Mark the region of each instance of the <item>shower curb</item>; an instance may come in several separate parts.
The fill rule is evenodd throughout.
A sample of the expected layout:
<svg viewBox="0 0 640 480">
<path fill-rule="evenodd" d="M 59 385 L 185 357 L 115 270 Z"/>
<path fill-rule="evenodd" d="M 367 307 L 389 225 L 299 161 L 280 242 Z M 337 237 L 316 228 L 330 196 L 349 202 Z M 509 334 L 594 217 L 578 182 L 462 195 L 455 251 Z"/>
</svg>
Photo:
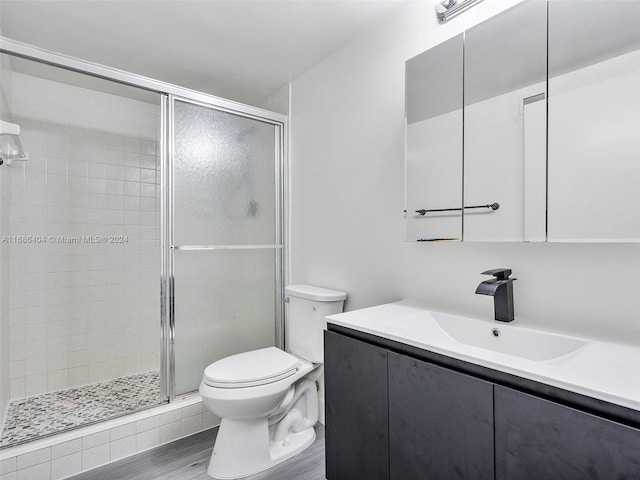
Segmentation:
<svg viewBox="0 0 640 480">
<path fill-rule="evenodd" d="M 29 478 L 35 480 L 60 480 L 184 437 L 186 437 L 218 425 L 220 420 L 205 409 L 199 394 L 194 394 L 177 400 L 171 403 L 103 422 L 13 447 L 0 450 L 0 480 L 14 480 L 18 478 Z"/>
</svg>

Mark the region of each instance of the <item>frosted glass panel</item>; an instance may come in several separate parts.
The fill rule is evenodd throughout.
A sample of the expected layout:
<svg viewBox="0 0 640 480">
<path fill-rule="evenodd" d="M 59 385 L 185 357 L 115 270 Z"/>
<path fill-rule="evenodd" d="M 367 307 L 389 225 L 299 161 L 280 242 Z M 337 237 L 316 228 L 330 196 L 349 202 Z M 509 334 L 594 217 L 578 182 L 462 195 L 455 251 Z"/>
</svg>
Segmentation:
<svg viewBox="0 0 640 480">
<path fill-rule="evenodd" d="M 206 366 L 228 355 L 275 345 L 276 292 L 275 261 L 275 249 L 256 250 L 231 250 L 179 251 L 175 252 L 174 276 L 175 280 L 175 323 L 176 327 L 175 350 L 176 374 L 175 378 L 176 396 L 197 390 Z"/>
<path fill-rule="evenodd" d="M 185 102 L 175 101 L 174 192 L 175 244 L 183 245 L 275 244 L 275 200 L 276 196 L 275 125 Z"/>
</svg>

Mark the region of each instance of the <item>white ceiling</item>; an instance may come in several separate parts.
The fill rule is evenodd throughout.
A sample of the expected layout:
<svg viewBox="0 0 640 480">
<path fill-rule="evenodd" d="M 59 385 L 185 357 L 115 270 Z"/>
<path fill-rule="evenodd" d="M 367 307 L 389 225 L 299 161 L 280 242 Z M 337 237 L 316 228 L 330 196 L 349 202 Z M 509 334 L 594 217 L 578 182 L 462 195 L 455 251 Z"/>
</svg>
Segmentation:
<svg viewBox="0 0 640 480">
<path fill-rule="evenodd" d="M 0 5 L 0 28 L 3 36 L 61 53 L 249 104 L 258 104 L 272 93 L 351 41 L 362 32 L 406 4 L 410 0 L 211 0 L 203 1 L 181 0 L 153 0 L 119 1 L 91 0 L 59 1 L 1 0 Z"/>
</svg>

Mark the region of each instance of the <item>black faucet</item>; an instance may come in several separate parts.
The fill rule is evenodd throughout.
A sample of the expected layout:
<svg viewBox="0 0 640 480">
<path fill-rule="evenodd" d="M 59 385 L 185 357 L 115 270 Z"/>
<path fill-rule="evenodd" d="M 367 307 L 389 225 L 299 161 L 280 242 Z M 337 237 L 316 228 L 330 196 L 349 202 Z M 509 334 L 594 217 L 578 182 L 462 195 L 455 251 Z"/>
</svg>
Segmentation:
<svg viewBox="0 0 640 480">
<path fill-rule="evenodd" d="M 517 278 L 508 278 L 512 272 L 511 269 L 503 268 L 499 268 L 482 272 L 483 275 L 491 275 L 497 278 L 495 278 L 481 282 L 474 293 L 479 294 L 494 296 L 495 321 L 510 322 L 514 320 L 513 282 Z"/>
</svg>

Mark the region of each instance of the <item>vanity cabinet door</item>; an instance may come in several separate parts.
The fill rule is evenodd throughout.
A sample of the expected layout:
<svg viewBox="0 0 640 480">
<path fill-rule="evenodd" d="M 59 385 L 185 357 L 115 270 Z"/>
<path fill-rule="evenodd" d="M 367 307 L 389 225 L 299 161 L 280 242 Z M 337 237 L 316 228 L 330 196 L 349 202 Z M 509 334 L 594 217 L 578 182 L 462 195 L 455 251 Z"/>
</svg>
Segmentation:
<svg viewBox="0 0 640 480">
<path fill-rule="evenodd" d="M 326 416 L 325 428 L 326 442 L 326 479 L 331 480 L 385 480 L 389 479 L 388 442 L 387 350 L 339 334 L 325 331 L 325 394 Z"/>
<path fill-rule="evenodd" d="M 394 353 L 389 351 L 389 408 L 390 478 L 394 480 L 455 479 L 467 479 L 478 480 L 494 478 L 493 397 L 493 384 L 473 377 Z"/>
<path fill-rule="evenodd" d="M 535 480 L 546 478 L 559 480 L 616 479 L 640 479 L 640 430 L 501 386 L 495 386 L 495 432 L 496 480 L 528 479 Z"/>
</svg>

